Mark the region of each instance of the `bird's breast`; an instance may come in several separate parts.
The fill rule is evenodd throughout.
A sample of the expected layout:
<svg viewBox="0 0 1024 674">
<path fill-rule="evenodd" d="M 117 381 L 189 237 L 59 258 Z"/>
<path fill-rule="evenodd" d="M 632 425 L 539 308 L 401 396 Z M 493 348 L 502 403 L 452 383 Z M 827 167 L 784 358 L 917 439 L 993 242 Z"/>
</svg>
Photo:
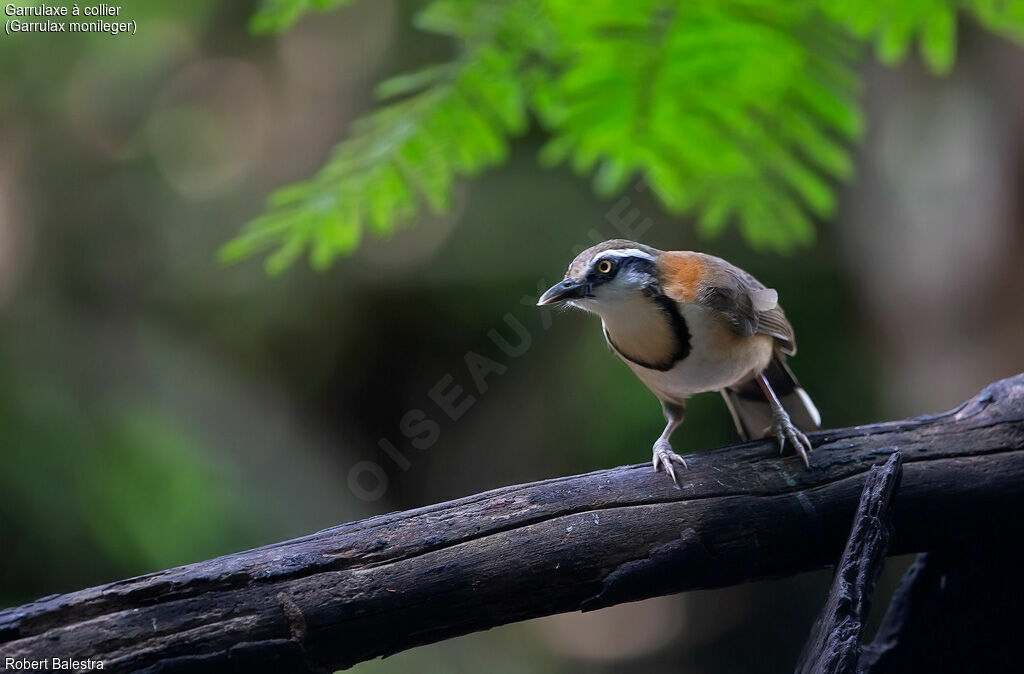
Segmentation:
<svg viewBox="0 0 1024 674">
<path fill-rule="evenodd" d="M 612 349 L 622 358 L 633 365 L 655 370 L 668 370 L 688 355 L 690 348 L 690 336 L 686 323 L 670 299 L 663 297 L 647 297 L 626 302 L 610 303 L 603 306 L 600 311 L 605 337 Z"/>
<path fill-rule="evenodd" d="M 744 381 L 767 366 L 772 356 L 773 339 L 765 335 L 741 336 L 731 331 L 725 321 L 711 310 L 695 304 L 686 304 L 680 309 L 690 335 L 690 347 L 687 355 L 667 369 L 650 368 L 631 360 L 616 349 L 618 353 L 647 387 L 663 400 L 681 402 L 693 394 L 719 390 Z"/>
</svg>

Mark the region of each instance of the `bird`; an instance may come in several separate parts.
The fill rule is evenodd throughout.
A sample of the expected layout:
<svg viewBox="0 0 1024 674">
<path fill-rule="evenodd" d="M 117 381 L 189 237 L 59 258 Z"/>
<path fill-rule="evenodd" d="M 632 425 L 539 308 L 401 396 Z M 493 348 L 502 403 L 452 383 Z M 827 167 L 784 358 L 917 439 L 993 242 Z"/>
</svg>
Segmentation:
<svg viewBox="0 0 1024 674">
<path fill-rule="evenodd" d="M 742 440 L 775 436 L 782 454 L 788 441 L 809 470 L 811 444 L 804 432 L 820 428 L 820 414 L 785 362 L 797 353 L 794 330 L 778 301 L 778 293 L 728 261 L 702 252 L 664 251 L 631 240 L 612 239 L 587 248 L 570 263 L 564 278 L 538 297 L 537 306 L 561 305 L 581 309 L 600 317 L 606 344 L 660 400 L 667 425 L 652 447 L 653 469 L 666 472 L 678 489 L 680 484 L 675 466 L 687 469 L 686 461 L 671 448 L 670 436 L 684 421 L 686 400 L 694 394 L 718 391 L 722 395 Z"/>
</svg>

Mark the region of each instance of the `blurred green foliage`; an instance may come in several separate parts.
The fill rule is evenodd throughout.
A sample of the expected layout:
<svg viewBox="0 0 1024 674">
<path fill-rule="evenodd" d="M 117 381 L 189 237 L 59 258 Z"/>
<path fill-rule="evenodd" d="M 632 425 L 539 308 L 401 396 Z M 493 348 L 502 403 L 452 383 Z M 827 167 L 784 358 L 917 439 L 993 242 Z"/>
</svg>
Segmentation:
<svg viewBox="0 0 1024 674">
<path fill-rule="evenodd" d="M 383 107 L 353 125 L 352 132 L 313 179 L 275 191 L 265 212 L 221 249 L 221 259 L 230 263 L 268 250 L 267 271 L 280 274 L 308 249 L 313 268 L 323 269 L 358 245 L 364 228 L 385 235 L 414 218 L 422 204 L 439 213 L 451 207 L 453 181 L 506 161 L 510 138 L 524 132 L 532 114 L 551 138 L 539 155 L 545 167 L 568 163 L 578 174 L 591 175 L 600 196 L 616 195 L 633 179 L 644 178 L 669 212 L 696 215 L 699 233 L 715 237 L 733 220 L 754 248 L 786 251 L 814 240 L 813 217 L 830 217 L 835 211 L 835 183 L 853 173 L 847 144 L 862 134 L 863 122 L 856 102 L 859 80 L 855 69 L 863 42 L 873 41 L 882 62 L 897 63 L 917 36 L 924 60 L 935 73 L 947 72 L 954 61 L 958 13 L 969 13 L 990 29 L 1018 38 L 1024 35 L 1024 2 L 929 0 L 826 0 L 780 3 L 769 0 L 664 0 L 573 2 L 566 0 L 434 0 L 415 16 L 417 28 L 451 38 L 459 47 L 454 60 L 387 80 L 376 90 Z M 333 9 L 350 0 L 267 0 L 250 25 L 259 32 L 284 29 L 310 9 Z"/>
<path fill-rule="evenodd" d="M 6 579 L 10 587 L 31 586 L 40 577 L 62 577 L 68 549 L 78 550 L 73 577 L 87 579 L 105 569 L 119 574 L 191 561 L 251 539 L 253 533 L 242 498 L 224 488 L 224 467 L 215 465 L 210 450 L 183 432 L 178 422 L 151 406 L 117 402 L 101 405 L 84 402 L 69 393 L 67 384 L 5 363 L 6 378 L 0 382 L 0 432 L 5 470 L 0 471 L 0 522 L 11 559 L 32 559 L 18 575 Z"/>
</svg>

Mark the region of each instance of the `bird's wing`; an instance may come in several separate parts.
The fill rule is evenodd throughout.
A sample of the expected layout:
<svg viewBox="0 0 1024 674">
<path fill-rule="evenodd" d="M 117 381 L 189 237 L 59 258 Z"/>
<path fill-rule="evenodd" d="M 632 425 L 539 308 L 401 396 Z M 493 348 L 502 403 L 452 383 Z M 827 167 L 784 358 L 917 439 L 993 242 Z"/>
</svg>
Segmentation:
<svg viewBox="0 0 1024 674">
<path fill-rule="evenodd" d="M 759 314 L 758 332 L 776 338 L 779 347 L 782 352 L 791 356 L 796 354 L 795 333 L 782 308 L 777 305 L 772 309 Z"/>
<path fill-rule="evenodd" d="M 663 292 L 678 303 L 690 302 L 702 305 L 719 313 L 735 333 L 745 336 L 764 334 L 775 338 L 781 351 L 789 356 L 797 353 L 794 331 L 778 302 L 777 291 L 767 288 L 750 274 L 719 258 L 699 253 L 673 251 L 663 253 L 661 261 Z"/>
</svg>

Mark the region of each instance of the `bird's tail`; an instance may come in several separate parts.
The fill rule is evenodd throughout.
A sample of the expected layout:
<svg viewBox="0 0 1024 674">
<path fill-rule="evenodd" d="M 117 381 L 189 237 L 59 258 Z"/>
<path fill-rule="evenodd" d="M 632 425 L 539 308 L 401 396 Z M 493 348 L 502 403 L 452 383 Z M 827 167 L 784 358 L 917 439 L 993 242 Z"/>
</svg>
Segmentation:
<svg viewBox="0 0 1024 674">
<path fill-rule="evenodd" d="M 740 436 L 745 440 L 756 439 L 766 436 L 772 422 L 771 408 L 768 400 L 755 378 L 743 384 L 721 390 Z M 820 427 L 820 414 L 808 395 L 800 386 L 792 372 L 779 356 L 775 356 L 763 373 L 794 425 L 802 431 L 811 431 Z"/>
</svg>

